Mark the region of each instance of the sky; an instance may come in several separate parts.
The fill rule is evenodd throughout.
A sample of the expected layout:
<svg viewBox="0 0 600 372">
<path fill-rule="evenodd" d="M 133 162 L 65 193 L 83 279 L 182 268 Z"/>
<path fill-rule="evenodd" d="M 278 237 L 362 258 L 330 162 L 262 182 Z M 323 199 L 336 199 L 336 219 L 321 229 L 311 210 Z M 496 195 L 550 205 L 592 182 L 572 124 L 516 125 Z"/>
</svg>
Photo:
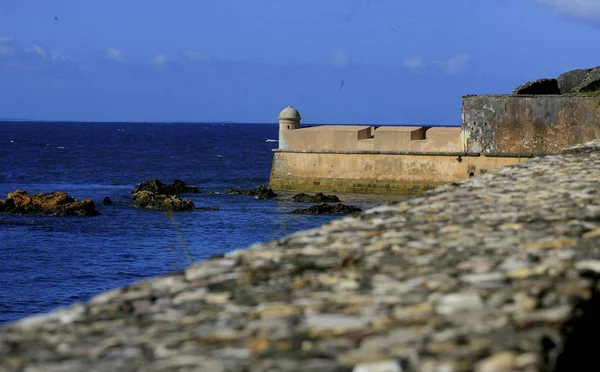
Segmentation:
<svg viewBox="0 0 600 372">
<path fill-rule="evenodd" d="M 141 0 L 0 0 L 0 118 L 63 121 L 201 122 L 206 121 L 275 122 L 279 111 L 290 104 L 299 110 L 305 123 L 459 125 L 462 94 L 509 93 L 524 81 L 556 76 L 567 70 L 600 66 L 600 0 L 179 0 L 175 1 Z"/>
</svg>

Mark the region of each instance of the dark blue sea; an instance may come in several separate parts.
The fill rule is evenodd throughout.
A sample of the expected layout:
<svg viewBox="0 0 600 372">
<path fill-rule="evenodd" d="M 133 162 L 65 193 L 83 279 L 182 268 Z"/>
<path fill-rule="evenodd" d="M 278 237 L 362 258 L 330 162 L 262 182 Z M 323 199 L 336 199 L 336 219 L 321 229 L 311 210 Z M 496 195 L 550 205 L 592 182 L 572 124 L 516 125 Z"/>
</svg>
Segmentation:
<svg viewBox="0 0 600 372">
<path fill-rule="evenodd" d="M 297 231 L 312 228 L 339 216 L 296 215 L 291 213 L 293 209 L 307 205 L 291 202 L 291 195 L 280 194 L 279 200 L 260 201 L 248 196 L 225 194 L 228 187 L 253 188 L 258 184 L 268 184 L 273 151 L 277 146 L 278 126 L 273 124 L 68 123 L 0 122 L 0 199 L 18 188 L 34 193 L 62 190 L 79 199 L 89 198 L 95 201 L 102 215 L 91 217 L 29 216 L 0 214 L 0 324 L 76 302 L 86 301 L 96 294 L 146 278 L 185 268 L 193 261 L 247 247 L 253 243 L 273 240 Z M 137 183 L 154 178 L 170 183 L 176 178 L 201 189 L 199 194 L 183 194 L 199 207 L 217 205 L 221 210 L 175 213 L 170 219 L 165 212 L 131 208 L 130 194 Z M 339 195 L 344 202 L 366 208 L 385 203 L 381 198 L 352 195 Z M 114 205 L 102 205 L 102 199 L 108 195 Z"/>
</svg>

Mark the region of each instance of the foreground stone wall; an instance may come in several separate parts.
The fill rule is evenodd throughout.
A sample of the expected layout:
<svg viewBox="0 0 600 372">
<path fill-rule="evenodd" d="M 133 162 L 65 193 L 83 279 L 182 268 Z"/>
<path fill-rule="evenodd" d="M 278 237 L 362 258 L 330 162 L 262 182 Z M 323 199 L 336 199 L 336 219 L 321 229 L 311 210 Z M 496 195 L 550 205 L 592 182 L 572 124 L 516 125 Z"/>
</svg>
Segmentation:
<svg viewBox="0 0 600 372">
<path fill-rule="evenodd" d="M 562 95 L 485 95 L 481 96 L 463 96 L 462 115 L 462 127 L 467 152 L 545 154 L 555 153 L 563 148 L 600 138 L 600 96 Z"/>
<path fill-rule="evenodd" d="M 0 369 L 6 371 L 271 371 L 439 372 L 444 371 L 564 371 L 597 370 L 595 338 L 600 330 L 597 314 L 600 309 L 600 140 L 551 156 L 537 158 L 391 205 L 383 206 L 274 241 L 201 262 L 182 272 L 130 285 L 98 296 L 91 301 L 0 328 Z"/>
<path fill-rule="evenodd" d="M 526 158 L 471 156 L 459 152 L 442 154 L 383 152 L 366 152 L 285 151 L 275 150 L 269 185 L 274 190 L 313 192 L 370 193 L 385 193 L 394 194 L 417 193 L 432 189 L 442 184 L 463 180 L 472 175 L 480 175 L 495 169 L 526 160 Z"/>
</svg>

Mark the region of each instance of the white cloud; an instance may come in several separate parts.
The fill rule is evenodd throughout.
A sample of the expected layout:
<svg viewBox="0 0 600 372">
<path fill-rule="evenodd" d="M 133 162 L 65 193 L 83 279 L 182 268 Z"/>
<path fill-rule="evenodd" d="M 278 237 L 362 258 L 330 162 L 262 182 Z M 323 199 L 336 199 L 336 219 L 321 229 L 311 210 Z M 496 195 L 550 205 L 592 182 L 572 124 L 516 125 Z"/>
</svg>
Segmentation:
<svg viewBox="0 0 600 372">
<path fill-rule="evenodd" d="M 155 67 L 160 69 L 166 67 L 167 63 L 167 59 L 166 55 L 162 54 L 158 54 L 160 55 L 156 55 L 153 59 L 153 63 Z"/>
<path fill-rule="evenodd" d="M 125 60 L 122 54 L 122 51 L 118 49 L 113 47 L 108 47 L 110 48 L 105 49 L 105 55 L 107 58 L 120 63 L 125 63 Z"/>
<path fill-rule="evenodd" d="M 348 62 L 348 58 L 345 52 L 341 50 L 335 50 L 332 54 L 332 62 L 334 66 L 339 67 L 344 67 Z"/>
<path fill-rule="evenodd" d="M 405 66 L 411 69 L 417 69 L 423 66 L 423 62 L 421 58 L 408 58 L 410 59 L 406 59 L 402 62 L 404 66 Z"/>
<path fill-rule="evenodd" d="M 55 51 L 49 51 L 50 59 L 51 59 L 55 61 L 72 61 L 73 59 L 69 56 L 59 52 Z"/>
<path fill-rule="evenodd" d="M 24 49 L 27 53 L 33 54 L 40 58 L 45 60 L 48 59 L 55 61 L 72 61 L 72 58 L 69 56 L 57 51 L 47 51 L 40 45 L 35 44 L 31 46 Z"/>
<path fill-rule="evenodd" d="M 14 52 L 13 48 L 7 45 L 0 44 L 0 58 L 5 57 L 13 56 Z"/>
<path fill-rule="evenodd" d="M 188 61 L 193 62 L 204 62 L 210 60 L 209 56 L 203 53 L 196 51 L 188 50 L 183 53 L 183 55 Z"/>
<path fill-rule="evenodd" d="M 459 72 L 465 68 L 471 58 L 468 54 L 459 53 L 444 61 L 433 61 L 432 64 L 439 66 L 447 71 L 448 73 L 455 74 Z"/>
<path fill-rule="evenodd" d="M 550 6 L 559 11 L 567 13 L 578 17 L 585 18 L 600 18 L 600 0 L 535 0 L 539 3 Z"/>
<path fill-rule="evenodd" d="M 449 72 L 454 73 L 458 72 L 464 68 L 470 60 L 470 56 L 466 54 L 460 53 L 461 54 L 457 54 L 449 59 L 446 63 L 446 68 L 447 68 Z"/>
<path fill-rule="evenodd" d="M 11 37 L 0 37 L 0 60 L 2 60 L 2 65 L 25 70 L 37 70 L 53 66 L 58 66 L 74 60 L 70 56 L 54 50 L 49 50 L 38 44 L 33 44 L 29 46 L 25 47 L 17 40 Z"/>
<path fill-rule="evenodd" d="M 46 52 L 43 47 L 35 44 L 25 49 L 26 52 L 38 55 L 39 57 L 43 59 L 47 59 L 48 57 Z"/>
</svg>

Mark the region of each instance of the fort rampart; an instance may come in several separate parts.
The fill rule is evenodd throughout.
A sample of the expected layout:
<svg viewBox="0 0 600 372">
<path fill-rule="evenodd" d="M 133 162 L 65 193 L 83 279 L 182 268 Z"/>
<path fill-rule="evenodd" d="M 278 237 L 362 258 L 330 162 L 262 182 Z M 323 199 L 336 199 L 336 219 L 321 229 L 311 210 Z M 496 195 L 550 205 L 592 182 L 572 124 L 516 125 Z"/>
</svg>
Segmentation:
<svg viewBox="0 0 600 372">
<path fill-rule="evenodd" d="M 275 150 L 269 185 L 276 190 L 323 192 L 388 193 L 413 193 L 433 188 L 441 184 L 455 182 L 537 156 L 553 154 L 563 148 L 600 138 L 600 68 L 567 72 L 555 79 L 543 79 L 522 85 L 509 95 L 468 95 L 463 97 L 461 127 L 424 126 L 328 125 L 300 127 L 301 114 L 290 106 L 281 112 L 279 118 L 279 148 Z"/>
</svg>

